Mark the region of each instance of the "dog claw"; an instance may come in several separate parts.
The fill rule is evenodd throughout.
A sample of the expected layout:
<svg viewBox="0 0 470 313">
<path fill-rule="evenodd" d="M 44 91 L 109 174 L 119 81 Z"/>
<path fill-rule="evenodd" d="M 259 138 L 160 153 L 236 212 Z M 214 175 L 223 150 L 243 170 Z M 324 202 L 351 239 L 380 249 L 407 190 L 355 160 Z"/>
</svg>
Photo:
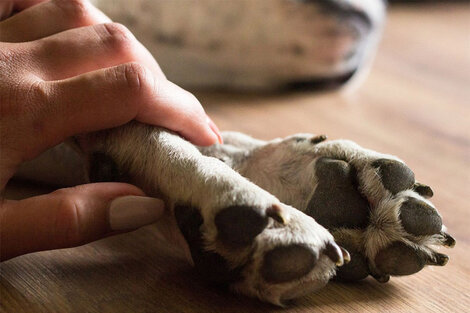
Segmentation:
<svg viewBox="0 0 470 313">
<path fill-rule="evenodd" d="M 447 255 L 439 253 L 435 253 L 433 259 L 428 260 L 426 264 L 428 265 L 439 266 L 444 266 L 448 263 L 449 259 L 449 258 Z"/>
<path fill-rule="evenodd" d="M 339 267 L 350 261 L 350 256 L 348 252 L 344 249 L 333 243 L 328 243 L 324 250 L 324 254 L 327 255 L 330 260 L 335 263 L 335 265 Z"/>
<path fill-rule="evenodd" d="M 452 236 L 445 232 L 441 232 L 441 234 L 444 238 L 444 240 L 443 245 L 449 248 L 453 248 L 455 246 L 456 242 L 456 241 Z"/>
<path fill-rule="evenodd" d="M 273 218 L 276 221 L 283 225 L 287 223 L 288 219 L 288 217 L 284 210 L 283 211 L 282 207 L 276 204 L 266 210 L 266 216 Z"/>
<path fill-rule="evenodd" d="M 324 141 L 327 139 L 327 136 L 322 134 L 323 135 L 318 135 L 311 138 L 310 141 L 312 144 L 316 144 Z"/>
<path fill-rule="evenodd" d="M 432 188 L 424 184 L 416 182 L 413 186 L 413 190 L 425 198 L 431 198 L 434 194 Z"/>
<path fill-rule="evenodd" d="M 344 264 L 348 264 L 351 260 L 351 258 L 349 252 L 347 250 L 340 246 L 341 251 L 343 255 L 344 263 Z"/>
</svg>

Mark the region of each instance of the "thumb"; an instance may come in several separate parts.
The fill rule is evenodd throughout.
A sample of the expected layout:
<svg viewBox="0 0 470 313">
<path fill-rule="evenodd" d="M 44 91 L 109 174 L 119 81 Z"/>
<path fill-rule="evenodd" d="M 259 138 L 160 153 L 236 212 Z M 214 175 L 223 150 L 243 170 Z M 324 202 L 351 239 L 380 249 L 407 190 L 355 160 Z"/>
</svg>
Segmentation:
<svg viewBox="0 0 470 313">
<path fill-rule="evenodd" d="M 58 190 L 49 194 L 18 201 L 8 200 L 1 201 L 0 214 L 0 260 L 5 260 L 20 255 L 32 252 L 77 246 L 96 240 L 116 232 L 128 231 L 155 222 L 164 212 L 164 202 L 158 199 L 145 197 L 143 192 L 135 186 L 121 183 L 96 183 Z"/>
</svg>

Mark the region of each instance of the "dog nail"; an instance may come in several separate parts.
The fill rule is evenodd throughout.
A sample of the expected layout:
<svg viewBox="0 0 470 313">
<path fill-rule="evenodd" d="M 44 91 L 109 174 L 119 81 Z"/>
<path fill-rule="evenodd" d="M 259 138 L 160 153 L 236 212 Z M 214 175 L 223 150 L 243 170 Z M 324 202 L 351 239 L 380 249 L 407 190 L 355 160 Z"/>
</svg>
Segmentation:
<svg viewBox="0 0 470 313">
<path fill-rule="evenodd" d="M 330 259 L 333 262 L 339 267 L 345 264 L 344 258 L 343 255 L 344 255 L 343 250 L 340 249 L 340 247 L 333 243 L 328 243 L 323 251 L 325 255 L 327 255 Z M 349 256 L 349 253 L 346 254 Z"/>
<path fill-rule="evenodd" d="M 455 246 L 456 242 L 454 238 L 450 235 L 447 233 L 442 231 L 440 235 L 444 237 L 444 240 L 443 245 L 449 248 L 453 248 Z"/>
<path fill-rule="evenodd" d="M 154 198 L 138 196 L 124 196 L 115 199 L 111 202 L 109 210 L 109 222 L 111 230 L 115 231 L 130 230 L 138 228 L 152 223 L 159 219 L 164 211 L 164 203 L 162 200 Z"/>
<path fill-rule="evenodd" d="M 448 263 L 449 259 L 449 258 L 447 255 L 439 253 L 438 254 L 437 252 L 433 254 L 432 258 L 428 259 L 426 263 L 427 265 L 440 266 L 444 266 Z"/>
<path fill-rule="evenodd" d="M 324 141 L 328 138 L 327 137 L 326 135 L 319 135 L 312 137 L 310 140 L 310 141 L 312 144 L 316 144 Z"/>
<path fill-rule="evenodd" d="M 344 261 L 344 264 L 348 264 L 351 260 L 351 258 L 349 252 L 347 250 L 340 246 L 340 249 L 342 253 Z"/>
<path fill-rule="evenodd" d="M 280 206 L 275 204 L 266 210 L 266 216 L 273 218 L 273 219 L 282 224 L 286 224 L 287 222 L 287 217 L 284 211 Z"/>
<path fill-rule="evenodd" d="M 425 198 L 431 198 L 433 195 L 434 194 L 432 190 L 429 186 L 416 182 L 413 186 L 413 190 Z"/>
</svg>

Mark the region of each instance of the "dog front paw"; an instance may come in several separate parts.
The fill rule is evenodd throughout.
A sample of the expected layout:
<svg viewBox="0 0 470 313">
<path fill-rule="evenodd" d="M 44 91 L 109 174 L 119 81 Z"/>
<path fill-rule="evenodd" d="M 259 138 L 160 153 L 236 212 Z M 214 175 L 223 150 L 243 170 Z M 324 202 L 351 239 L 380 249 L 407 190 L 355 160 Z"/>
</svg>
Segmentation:
<svg viewBox="0 0 470 313">
<path fill-rule="evenodd" d="M 247 156 L 234 165 L 242 174 L 286 203 L 294 206 L 309 215 L 332 233 L 337 243 L 351 253 L 351 262 L 338 270 L 336 278 L 341 280 L 356 281 L 371 275 L 381 282 L 387 282 L 391 276 L 409 275 L 418 272 L 427 265 L 445 265 L 449 259 L 447 255 L 437 252 L 432 246 L 442 246 L 453 247 L 456 241 L 447 233 L 440 214 L 429 200 L 433 193 L 430 187 L 417 182 L 411 169 L 402 161 L 396 157 L 365 149 L 348 140 L 325 141 L 325 136 L 316 136 L 308 134 L 300 134 L 282 139 L 278 139 L 253 146 L 228 141 L 244 152 L 237 154 Z M 248 142 L 253 140 L 238 136 Z"/>
<path fill-rule="evenodd" d="M 240 191 L 240 199 L 235 192 L 232 197 L 238 204 L 230 203 L 222 208 L 198 208 L 182 205 L 175 205 L 174 212 L 178 225 L 188 244 L 196 268 L 203 278 L 215 283 L 226 285 L 233 291 L 260 299 L 281 306 L 288 300 L 304 295 L 325 285 L 335 272 L 336 266 L 340 266 L 349 261 L 349 253 L 335 243 L 332 235 L 310 217 L 301 212 L 268 197 L 267 201 L 257 201 L 263 194 L 255 196 L 255 201 L 245 201 L 254 195 L 252 190 L 246 192 Z"/>
<path fill-rule="evenodd" d="M 361 222 L 354 225 L 336 221 L 325 226 L 332 231 L 337 241 L 349 249 L 354 261 L 338 271 L 337 278 L 343 280 L 356 280 L 364 278 L 369 274 L 381 282 L 386 282 L 393 276 L 411 275 L 420 271 L 427 265 L 444 266 L 450 258 L 446 255 L 438 252 L 431 246 L 444 246 L 451 247 L 455 246 L 455 240 L 447 233 L 441 217 L 437 210 L 429 200 L 433 193 L 430 187 L 415 181 L 415 175 L 408 166 L 400 160 L 392 156 L 380 155 L 370 150 L 355 148 L 360 154 L 341 162 L 346 162 L 355 173 L 350 185 L 357 188 L 357 192 L 366 202 L 368 206 L 362 206 L 360 210 L 368 209 L 360 217 Z M 314 204 L 315 193 L 311 201 L 309 209 L 312 213 L 317 208 Z M 342 142 L 347 146 L 351 142 Z"/>
</svg>

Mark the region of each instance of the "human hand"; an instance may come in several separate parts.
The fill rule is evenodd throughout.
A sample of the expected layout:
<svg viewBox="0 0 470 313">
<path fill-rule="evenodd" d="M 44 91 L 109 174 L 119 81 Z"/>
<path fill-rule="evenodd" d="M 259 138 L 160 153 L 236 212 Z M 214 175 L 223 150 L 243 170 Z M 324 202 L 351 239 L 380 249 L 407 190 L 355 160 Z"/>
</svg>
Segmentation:
<svg viewBox="0 0 470 313">
<path fill-rule="evenodd" d="M 1 1 L 0 17 L 15 11 L 24 10 L 0 22 L 0 191 L 4 188 L 19 164 L 36 156 L 70 136 L 123 125 L 132 119 L 172 129 L 197 145 L 207 145 L 220 141 L 217 129 L 204 112 L 201 105 L 193 95 L 168 81 L 151 55 L 124 26 L 112 22 L 100 11 L 84 0 L 54 0 L 46 2 L 39 0 Z M 128 229 L 129 225 L 111 227 L 116 216 L 122 213 L 132 222 L 132 214 L 146 217 L 131 225 L 135 228 L 144 224 L 153 222 L 163 210 L 163 203 L 157 199 L 133 198 L 137 209 L 131 211 L 120 202 L 111 202 L 116 198 L 127 195 L 144 196 L 143 192 L 134 186 L 116 183 L 86 185 L 57 191 L 50 194 L 20 201 L 0 200 L 0 224 L 1 256 L 2 260 L 33 251 L 73 246 L 97 239 L 113 232 Z M 118 209 L 113 209 L 112 203 L 121 203 Z M 148 210 L 149 203 L 154 206 L 154 210 Z"/>
</svg>

